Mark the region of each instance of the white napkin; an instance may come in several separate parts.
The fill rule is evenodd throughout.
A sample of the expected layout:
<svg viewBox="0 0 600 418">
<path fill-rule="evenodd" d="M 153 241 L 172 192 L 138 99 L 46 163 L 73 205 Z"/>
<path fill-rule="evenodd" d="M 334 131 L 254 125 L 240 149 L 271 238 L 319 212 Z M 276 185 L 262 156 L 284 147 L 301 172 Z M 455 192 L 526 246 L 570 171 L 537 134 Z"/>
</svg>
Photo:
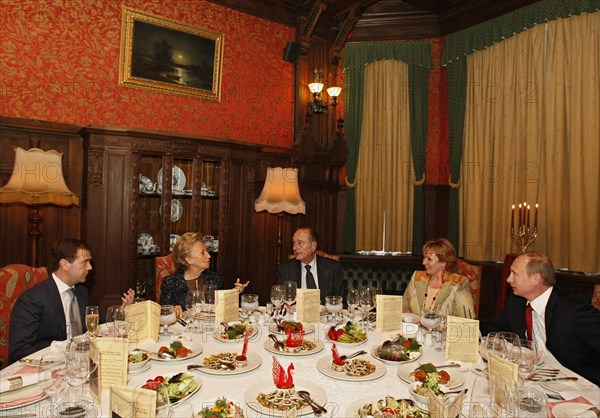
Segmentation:
<svg viewBox="0 0 600 418">
<path fill-rule="evenodd" d="M 65 353 L 70 342 L 70 340 L 65 340 L 63 341 L 52 341 L 50 348 L 52 352 L 53 351 L 58 352 Z"/>
<path fill-rule="evenodd" d="M 566 400 L 576 398 L 581 396 L 587 399 L 592 405 L 596 405 L 600 404 L 600 392 L 597 390 L 588 390 L 584 391 L 562 391 L 558 393 Z"/>
<path fill-rule="evenodd" d="M 10 384 L 9 379 L 18 378 L 19 376 L 22 380 L 22 385 L 18 388 L 32 385 L 38 383 L 39 379 L 38 373 L 26 373 L 22 374 L 16 374 L 7 378 L 0 380 L 0 393 L 6 392 L 10 390 Z M 48 370 L 43 373 L 50 373 L 50 371 Z"/>
</svg>

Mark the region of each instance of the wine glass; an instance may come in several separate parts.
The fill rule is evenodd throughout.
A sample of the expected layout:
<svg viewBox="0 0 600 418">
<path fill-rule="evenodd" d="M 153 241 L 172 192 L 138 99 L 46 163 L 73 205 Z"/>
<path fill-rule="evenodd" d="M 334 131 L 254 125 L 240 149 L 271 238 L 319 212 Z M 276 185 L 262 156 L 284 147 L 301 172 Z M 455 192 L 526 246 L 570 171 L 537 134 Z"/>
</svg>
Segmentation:
<svg viewBox="0 0 600 418">
<path fill-rule="evenodd" d="M 340 315 L 343 309 L 343 300 L 341 296 L 326 296 L 325 301 L 325 308 L 332 316 L 331 318 L 332 322 L 337 322 L 338 318 L 338 315 Z"/>
<path fill-rule="evenodd" d="M 493 334 L 493 339 L 494 339 L 492 352 L 498 356 L 502 358 L 511 360 L 511 353 L 516 353 L 517 347 L 520 347 L 520 339 L 518 335 L 513 333 L 505 332 L 497 332 Z"/>
<path fill-rule="evenodd" d="M 272 286 L 270 295 L 271 301 L 275 307 L 275 315 L 278 319 L 280 316 L 280 308 L 285 296 L 285 290 L 283 285 L 276 284 Z"/>
<path fill-rule="evenodd" d="M 206 286 L 205 284 L 204 295 L 204 303 L 209 316 L 214 312 L 216 286 L 212 284 L 207 284 Z"/>
<path fill-rule="evenodd" d="M 170 325 L 176 322 L 176 315 L 175 310 L 173 305 L 161 305 L 160 320 L 160 325 L 163 327 L 160 332 L 160 336 L 170 336 L 171 334 L 168 328 Z"/>
<path fill-rule="evenodd" d="M 83 392 L 83 386 L 98 366 L 98 350 L 90 350 L 90 340 L 85 338 L 81 338 L 72 340 L 69 346 L 67 357 L 67 367 L 66 374 L 67 382 L 74 393 L 78 396 L 82 396 Z"/>
<path fill-rule="evenodd" d="M 66 354 L 57 352 L 50 352 L 42 356 L 40 360 L 40 365 L 38 369 L 38 381 L 41 388 L 49 397 L 51 403 L 54 404 L 57 400 L 58 396 L 63 392 L 66 387 L 67 359 Z"/>
<path fill-rule="evenodd" d="M 112 325 L 113 331 L 113 335 L 118 337 L 122 337 L 126 336 L 127 332 L 127 325 L 125 315 L 125 311 L 122 305 L 112 305 L 107 310 L 106 321 Z"/>
<path fill-rule="evenodd" d="M 288 319 L 291 320 L 292 311 L 290 306 L 296 301 L 297 287 L 297 283 L 294 281 L 285 281 L 283 287 L 284 285 L 284 300 L 288 307 L 287 306 L 288 315 Z"/>
<path fill-rule="evenodd" d="M 358 307 L 359 303 L 359 294 L 358 289 L 349 289 L 348 292 L 347 297 L 347 301 L 350 320 L 353 321 L 355 316 L 355 309 Z"/>
<path fill-rule="evenodd" d="M 244 317 L 249 320 L 250 320 L 252 314 L 259 306 L 258 295 L 254 294 L 242 294 L 241 297 L 241 303 L 240 305 L 241 309 L 244 313 Z"/>
<path fill-rule="evenodd" d="M 359 290 L 359 306 L 362 312 L 363 320 L 363 326 L 368 330 L 368 316 L 369 310 L 373 308 L 373 295 L 372 297 L 373 292 L 371 287 L 360 287 Z"/>
<path fill-rule="evenodd" d="M 538 363 L 543 355 L 543 349 L 537 341 L 532 341 L 524 339 L 520 339 L 520 343 L 519 346 L 513 345 L 509 357 L 513 363 L 517 364 L 519 368 L 519 376 L 521 385 L 525 385 L 525 381 L 532 376 Z"/>
<path fill-rule="evenodd" d="M 97 330 L 99 322 L 99 306 L 86 306 L 85 316 L 86 326 L 88 332 L 88 336 L 94 336 Z"/>
<path fill-rule="evenodd" d="M 438 328 L 441 317 L 440 313 L 436 309 L 432 308 L 423 308 L 421 311 L 421 317 L 420 321 L 422 326 L 424 326 L 427 330 L 427 334 L 432 335 L 433 331 Z M 425 341 L 428 341 L 427 337 Z M 432 345 L 429 342 L 428 345 Z"/>
</svg>

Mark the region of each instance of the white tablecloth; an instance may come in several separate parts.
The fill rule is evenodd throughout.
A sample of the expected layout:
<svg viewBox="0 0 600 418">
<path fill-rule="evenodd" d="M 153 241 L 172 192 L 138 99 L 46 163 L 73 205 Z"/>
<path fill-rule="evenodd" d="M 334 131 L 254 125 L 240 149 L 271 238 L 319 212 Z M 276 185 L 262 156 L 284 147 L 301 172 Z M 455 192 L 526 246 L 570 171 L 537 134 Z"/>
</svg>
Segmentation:
<svg viewBox="0 0 600 418">
<path fill-rule="evenodd" d="M 325 375 L 317 370 L 316 364 L 319 359 L 325 356 L 330 357 L 332 344 L 324 340 L 328 324 L 317 324 L 315 333 L 305 336 L 312 340 L 325 341 L 324 350 L 315 354 L 304 356 L 292 356 L 276 355 L 279 361 L 286 370 L 291 361 L 295 367 L 293 376 L 295 381 L 308 381 L 322 388 L 327 393 L 327 416 L 338 417 L 347 417 L 350 405 L 363 398 L 377 399 L 389 395 L 399 398 L 410 398 L 408 384 L 397 376 L 397 367 L 388 365 L 384 376 L 376 380 L 361 382 L 352 382 L 336 380 Z M 248 388 L 263 382 L 272 382 L 272 360 L 273 354 L 264 349 L 264 343 L 269 332 L 266 326 L 261 326 L 257 336 L 252 338 L 249 345 L 249 351 L 259 354 L 263 359 L 260 368 L 247 373 L 231 376 L 214 376 L 197 371 L 193 373 L 202 379 L 202 388 L 188 400 L 193 405 L 196 412 L 219 397 L 225 396 L 239 405 L 247 418 L 260 417 L 258 413 L 249 408 L 244 401 L 244 396 Z M 202 344 L 203 353 L 194 358 L 178 362 L 150 361 L 151 367 L 147 372 L 130 375 L 129 385 L 137 387 L 145 383 L 147 379 L 162 375 L 185 371 L 188 364 L 201 364 L 205 356 L 222 352 L 241 352 L 243 343 L 224 343 L 216 340 L 212 334 L 215 324 L 203 323 L 204 330 L 203 334 L 188 334 L 194 342 Z M 464 416 L 485 416 L 485 409 L 489 402 L 489 396 L 485 392 L 487 385 L 487 378 L 478 375 L 471 370 L 471 364 L 464 366 L 465 385 L 461 388 L 469 388 L 463 411 Z M 367 342 L 357 347 L 339 347 L 340 354 L 348 354 L 360 349 L 370 352 L 372 348 L 393 337 L 393 333 L 383 333 L 371 331 Z M 423 347 L 423 356 L 414 363 L 416 368 L 419 363 L 430 362 L 437 365 L 445 363 L 443 352 L 437 350 L 433 347 Z M 42 417 L 48 404 L 47 400 L 29 406 L 0 413 L 0 416 L 20 414 L 26 411 L 35 411 Z M 15 363 L 1 371 L 2 377 L 7 376 L 20 368 L 22 364 Z M 108 393 L 102 401 L 102 416 L 108 416 Z M 599 387 L 591 385 L 589 389 L 597 394 Z M 575 374 L 565 369 L 563 374 L 571 376 Z M 530 382 L 527 384 L 540 388 L 538 383 Z M 177 418 L 177 409 L 174 409 L 172 417 Z M 542 388 L 547 394 L 551 392 Z M 580 382 L 588 382 L 580 378 Z M 557 366 L 553 364 L 544 367 Z"/>
</svg>

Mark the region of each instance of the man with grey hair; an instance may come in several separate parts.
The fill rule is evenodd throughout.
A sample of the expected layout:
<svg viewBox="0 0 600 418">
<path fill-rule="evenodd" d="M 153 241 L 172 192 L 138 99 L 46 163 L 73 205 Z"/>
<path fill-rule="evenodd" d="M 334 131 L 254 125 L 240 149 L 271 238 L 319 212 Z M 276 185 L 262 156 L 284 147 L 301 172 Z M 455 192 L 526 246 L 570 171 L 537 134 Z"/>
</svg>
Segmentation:
<svg viewBox="0 0 600 418">
<path fill-rule="evenodd" d="M 511 285 L 513 292 L 507 299 L 504 309 L 496 318 L 480 321 L 480 329 L 483 335 L 496 331 L 512 332 L 523 338 L 534 340 L 539 344 L 546 347 L 546 356 L 553 357 L 565 367 L 583 376 L 597 385 L 600 385 L 600 310 L 595 309 L 591 304 L 585 304 L 567 297 L 555 288 L 556 281 L 554 268 L 550 259 L 541 253 L 524 253 L 515 259 L 511 266 L 511 273 L 506 281 Z"/>
</svg>

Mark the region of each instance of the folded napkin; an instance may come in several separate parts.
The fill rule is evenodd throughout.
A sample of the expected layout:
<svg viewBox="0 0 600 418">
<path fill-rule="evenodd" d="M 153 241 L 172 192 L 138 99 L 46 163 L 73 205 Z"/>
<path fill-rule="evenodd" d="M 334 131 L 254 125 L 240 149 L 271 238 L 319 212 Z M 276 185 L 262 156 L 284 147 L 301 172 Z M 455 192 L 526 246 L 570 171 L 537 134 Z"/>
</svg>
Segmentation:
<svg viewBox="0 0 600 418">
<path fill-rule="evenodd" d="M 558 393 L 565 399 L 569 399 L 578 397 L 582 397 L 586 399 L 590 403 L 594 405 L 600 404 L 600 393 L 597 389 L 595 390 L 590 390 L 591 386 L 588 390 L 568 391 L 562 391 Z"/>
<path fill-rule="evenodd" d="M 63 341 L 52 341 L 50 348 L 52 352 L 53 351 L 64 353 L 67 351 L 67 347 L 69 346 L 70 342 L 70 340 L 65 340 Z"/>
<path fill-rule="evenodd" d="M 562 418 L 560 415 L 556 417 L 554 413 L 554 408 L 558 405 L 566 403 L 580 403 L 586 405 L 592 405 L 587 399 L 581 396 L 575 398 L 563 401 L 558 401 L 548 402 L 548 403 L 550 410 L 550 418 Z M 592 413 L 591 417 L 595 417 L 595 413 L 592 412 Z"/>
<path fill-rule="evenodd" d="M 29 366 L 25 366 L 17 371 L 16 373 L 11 376 L 4 378 L 0 380 L 0 393 L 8 392 L 14 390 L 20 389 L 20 388 L 38 383 L 39 379 L 38 368 Z M 48 370 L 47 373 L 51 373 Z"/>
</svg>

